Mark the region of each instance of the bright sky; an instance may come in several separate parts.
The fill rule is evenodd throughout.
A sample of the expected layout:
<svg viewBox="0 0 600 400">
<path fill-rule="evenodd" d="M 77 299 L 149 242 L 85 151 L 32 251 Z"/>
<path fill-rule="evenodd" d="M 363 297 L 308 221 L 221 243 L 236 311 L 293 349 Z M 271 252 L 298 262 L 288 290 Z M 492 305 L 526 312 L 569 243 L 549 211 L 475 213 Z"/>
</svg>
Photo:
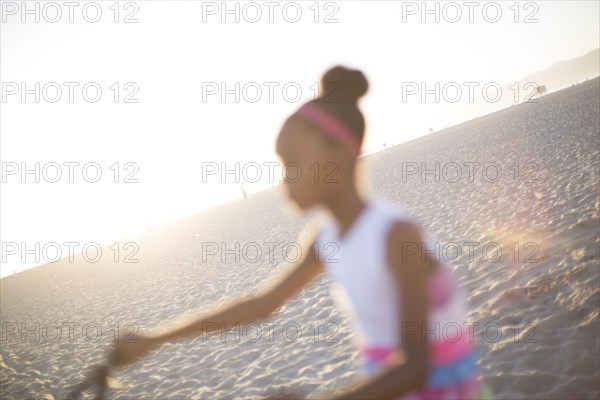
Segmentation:
<svg viewBox="0 0 600 400">
<path fill-rule="evenodd" d="M 580 56 L 599 47 L 599 1 L 427 2 L 428 15 L 420 2 L 368 1 L 234 2 L 216 2 L 184 1 L 13 2 L 1 0 L 0 76 L 2 95 L 0 106 L 0 156 L 3 174 L 0 195 L 1 277 L 55 257 L 49 243 L 79 242 L 78 252 L 86 242 L 109 242 L 144 230 L 147 223 L 156 226 L 240 196 L 240 182 L 250 194 L 278 181 L 280 174 L 269 180 L 267 162 L 277 162 L 273 143 L 284 118 L 315 94 L 316 84 L 325 70 L 338 63 L 363 70 L 370 82 L 370 91 L 361 104 L 368 125 L 364 153 L 426 134 L 429 126 L 444 126 L 434 115 L 458 105 L 447 102 L 402 101 L 403 83 L 497 82 L 500 86 L 551 66 L 554 62 Z M 239 161 L 240 175 L 221 175 L 223 165 L 232 170 Z M 252 163 L 260 164 L 263 180 L 252 184 L 256 171 Z M 39 184 L 34 173 L 22 176 L 23 167 L 33 171 L 39 165 Z M 203 172 L 217 165 L 220 171 L 203 179 Z M 97 183 L 86 182 L 94 179 L 98 170 L 102 174 Z M 58 171 L 63 175 L 53 184 Z M 228 90 L 223 102 L 222 89 Z"/>
</svg>

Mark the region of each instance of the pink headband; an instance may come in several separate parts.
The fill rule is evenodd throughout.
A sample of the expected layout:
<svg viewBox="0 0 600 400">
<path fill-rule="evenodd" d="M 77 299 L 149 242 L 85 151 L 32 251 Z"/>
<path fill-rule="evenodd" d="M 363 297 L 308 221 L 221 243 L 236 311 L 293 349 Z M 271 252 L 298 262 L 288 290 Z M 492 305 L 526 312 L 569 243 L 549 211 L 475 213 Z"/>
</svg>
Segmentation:
<svg viewBox="0 0 600 400">
<path fill-rule="evenodd" d="M 329 113 L 313 103 L 310 102 L 303 105 L 295 114 L 305 118 L 312 122 L 323 131 L 330 136 L 346 145 L 354 156 L 357 157 L 360 151 L 360 145 L 353 133 L 340 121 Z"/>
</svg>

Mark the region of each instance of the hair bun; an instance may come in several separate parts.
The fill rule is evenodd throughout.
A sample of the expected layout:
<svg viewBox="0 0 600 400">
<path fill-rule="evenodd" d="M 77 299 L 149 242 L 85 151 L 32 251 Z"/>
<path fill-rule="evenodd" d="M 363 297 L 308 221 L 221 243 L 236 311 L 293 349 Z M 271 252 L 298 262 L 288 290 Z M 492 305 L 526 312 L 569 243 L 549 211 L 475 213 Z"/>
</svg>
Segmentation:
<svg viewBox="0 0 600 400">
<path fill-rule="evenodd" d="M 335 99 L 356 103 L 360 97 L 364 95 L 368 89 L 368 81 L 362 72 L 358 70 L 349 69 L 342 66 L 335 66 L 326 72 L 322 77 L 321 82 L 323 93 L 322 97 L 335 101 Z"/>
</svg>

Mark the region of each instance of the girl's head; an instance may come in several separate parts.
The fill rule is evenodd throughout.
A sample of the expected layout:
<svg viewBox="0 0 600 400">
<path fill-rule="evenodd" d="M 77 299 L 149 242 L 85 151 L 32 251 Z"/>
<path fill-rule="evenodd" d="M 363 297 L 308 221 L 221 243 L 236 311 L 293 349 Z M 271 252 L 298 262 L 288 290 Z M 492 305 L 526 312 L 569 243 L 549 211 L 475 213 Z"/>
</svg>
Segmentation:
<svg viewBox="0 0 600 400">
<path fill-rule="evenodd" d="M 276 150 L 284 165 L 284 183 L 290 198 L 302 209 L 308 208 L 316 204 L 326 202 L 342 192 L 350 185 L 354 185 L 354 174 L 356 159 L 359 154 L 365 130 L 365 121 L 358 107 L 358 99 L 368 91 L 368 83 L 362 72 L 338 66 L 326 72 L 321 80 L 321 96 L 315 100 L 307 102 L 285 121 L 276 143 Z"/>
</svg>

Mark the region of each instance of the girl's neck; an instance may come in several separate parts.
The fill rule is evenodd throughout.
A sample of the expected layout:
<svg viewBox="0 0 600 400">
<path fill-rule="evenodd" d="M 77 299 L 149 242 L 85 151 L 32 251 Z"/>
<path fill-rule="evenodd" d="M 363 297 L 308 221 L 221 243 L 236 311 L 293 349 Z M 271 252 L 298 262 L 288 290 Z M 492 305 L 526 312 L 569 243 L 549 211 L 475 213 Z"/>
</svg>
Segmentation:
<svg viewBox="0 0 600 400">
<path fill-rule="evenodd" d="M 365 202 L 358 193 L 354 185 L 349 185 L 348 187 L 336 192 L 335 196 L 325 203 L 327 208 L 334 217 L 338 225 L 340 237 L 343 237 L 353 224 L 365 207 Z"/>
</svg>

